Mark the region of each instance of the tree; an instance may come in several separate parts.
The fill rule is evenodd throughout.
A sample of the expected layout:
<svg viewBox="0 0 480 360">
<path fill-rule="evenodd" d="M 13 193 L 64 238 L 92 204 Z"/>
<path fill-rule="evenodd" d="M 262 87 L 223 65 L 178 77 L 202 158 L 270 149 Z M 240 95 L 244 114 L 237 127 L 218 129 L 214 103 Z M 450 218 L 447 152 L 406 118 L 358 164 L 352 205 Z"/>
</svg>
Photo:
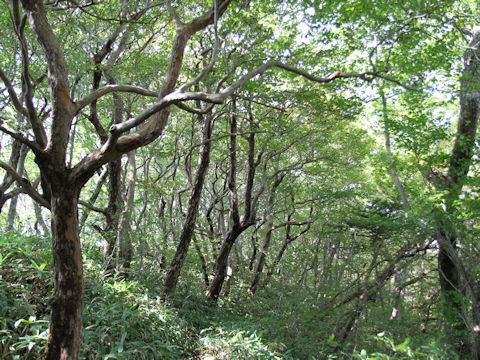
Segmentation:
<svg viewBox="0 0 480 360">
<path fill-rule="evenodd" d="M 100 3 L 45 2 L 37 0 L 16 0 L 2 3 L 2 22 L 9 16 L 9 39 L 0 44 L 9 58 L 0 74 L 8 94 L 1 115 L 7 118 L 0 130 L 12 139 L 10 164 L 0 163 L 8 174 L 3 191 L 13 184 L 11 178 L 38 203 L 51 211 L 51 227 L 55 273 L 55 283 L 46 353 L 46 359 L 77 359 L 82 325 L 83 277 L 81 245 L 78 230 L 78 208 L 81 189 L 104 165 L 108 164 L 111 189 L 107 210 L 107 228 L 115 228 L 119 218 L 123 235 L 128 226 L 128 212 L 133 200 L 134 151 L 150 144 L 163 134 L 175 105 L 181 114 L 195 114 L 207 120 L 215 103 L 220 105 L 232 97 L 229 118 L 229 171 L 227 184 L 230 197 L 230 226 L 217 258 L 216 273 L 210 285 L 209 298 L 218 299 L 224 280 L 227 260 L 238 237 L 257 221 L 252 196 L 256 162 L 253 156 L 256 141 L 253 126 L 247 137 L 248 155 L 243 218 L 240 218 L 237 185 L 237 115 L 234 105 L 238 89 L 249 88 L 254 102 L 259 96 L 254 84 L 247 83 L 262 74 L 267 80 L 271 91 L 284 91 L 284 79 L 271 68 L 290 73 L 287 79 L 295 90 L 301 91 L 308 87 L 307 81 L 334 87 L 331 83 L 341 79 L 351 79 L 359 83 L 370 82 L 377 76 L 409 89 L 410 75 L 419 69 L 410 67 L 406 74 L 395 73 L 400 80 L 386 75 L 391 64 L 386 62 L 372 71 L 366 71 L 366 64 L 354 65 L 353 43 L 367 47 L 376 34 L 373 30 L 380 22 L 382 33 L 381 43 L 393 38 L 403 45 L 393 58 L 398 64 L 418 43 L 410 9 L 395 9 L 400 21 L 395 24 L 409 40 L 405 41 L 390 32 L 391 18 L 371 16 L 367 10 L 358 12 L 349 8 L 358 1 L 346 3 L 349 7 L 339 14 L 336 2 L 326 2 L 324 10 L 319 8 L 310 16 L 289 17 L 292 24 L 304 23 L 324 29 L 310 44 L 302 45 L 302 31 L 296 29 L 275 34 L 273 25 L 277 15 L 273 10 L 281 10 L 278 16 L 288 16 L 289 6 L 301 15 L 304 2 L 288 1 L 281 6 L 262 1 L 254 10 L 257 15 L 273 14 L 263 23 L 241 11 L 248 3 L 217 0 L 207 10 L 199 4 L 185 4 L 176 10 L 169 0 L 159 5 L 146 1 L 107 1 Z M 205 157 L 204 165 L 199 172 L 190 203 L 178 255 L 174 258 L 166 288 L 174 287 L 191 238 L 197 215 L 204 173 L 209 163 Z M 130 193 L 122 216 L 118 217 L 120 158 L 125 154 L 130 154 L 131 176 Z M 338 30 L 356 26 L 366 18 L 369 24 L 358 33 L 348 34 L 338 47 L 325 50 L 334 61 L 317 62 L 316 47 L 323 40 L 332 47 Z M 39 175 L 40 193 L 35 180 L 31 182 L 19 172 L 18 151 L 20 144 L 27 146 L 33 154 Z M 450 2 L 441 2 L 438 8 L 413 9 L 434 19 Z M 195 54 L 190 41 L 203 36 L 208 44 L 207 51 Z M 120 251 L 128 268 L 130 243 L 121 243 Z M 107 239 L 105 258 L 111 257 L 116 239 Z M 306 70 L 289 65 L 279 59 L 302 63 Z M 237 5 L 237 14 L 227 17 L 227 9 Z M 354 114 L 346 100 L 341 110 Z M 243 47 L 242 38 L 248 46 L 259 47 L 248 57 L 251 48 Z M 399 49 L 392 41 L 391 54 Z M 318 76 L 314 74 L 331 72 L 331 76 Z M 18 126 L 24 117 L 28 125 Z M 163 37 L 161 46 L 157 40 L 160 33 Z M 160 213 L 164 213 L 165 205 L 159 205 Z M 95 28 L 95 34 L 90 37 L 90 28 Z M 202 150 L 208 153 L 207 140 Z M 107 94 L 112 94 L 113 103 L 108 100 Z M 169 206 L 174 207 L 173 194 Z M 130 119 L 121 119 L 126 113 Z M 205 134 L 208 139 L 208 125 Z"/>
<path fill-rule="evenodd" d="M 52 309 L 45 359 L 77 359 L 79 353 L 82 326 L 83 282 L 82 256 L 78 231 L 78 201 L 81 188 L 100 167 L 126 153 L 151 142 L 159 136 L 165 127 L 169 114 L 169 105 L 184 99 L 206 97 L 186 95 L 165 97 L 174 90 L 179 74 L 187 41 L 195 33 L 213 22 L 224 13 L 230 1 L 217 1 L 214 7 L 201 16 L 186 24 L 182 23 L 172 8 L 169 8 L 178 26 L 172 48 L 172 54 L 163 85 L 158 97 L 159 102 L 136 117 L 122 124 L 114 125 L 110 128 L 110 135 L 100 148 L 86 156 L 72 168 L 67 167 L 66 160 L 68 141 L 72 128 L 73 119 L 82 109 L 106 94 L 115 91 L 130 91 L 140 93 L 149 92 L 137 87 L 108 85 L 93 92 L 84 98 L 75 102 L 71 97 L 67 66 L 61 46 L 48 21 L 46 8 L 42 1 L 22 1 L 25 14 L 20 22 L 21 14 L 18 0 L 12 3 L 14 22 L 22 46 L 24 83 L 27 91 L 25 108 L 19 102 L 13 86 L 3 78 L 15 108 L 26 116 L 33 131 L 35 140 L 31 140 L 21 133 L 2 128 L 4 132 L 30 147 L 35 155 L 35 160 L 41 172 L 43 195 L 37 194 L 33 189 L 29 192 L 44 205 L 51 208 L 53 253 L 55 266 L 55 289 L 51 303 Z M 51 123 L 49 133 L 39 117 L 33 101 L 33 92 L 28 65 L 27 43 L 24 33 L 27 17 L 38 42 L 43 50 L 48 70 L 48 87 L 50 95 Z M 149 125 L 130 135 L 121 135 L 152 116 Z"/>
</svg>

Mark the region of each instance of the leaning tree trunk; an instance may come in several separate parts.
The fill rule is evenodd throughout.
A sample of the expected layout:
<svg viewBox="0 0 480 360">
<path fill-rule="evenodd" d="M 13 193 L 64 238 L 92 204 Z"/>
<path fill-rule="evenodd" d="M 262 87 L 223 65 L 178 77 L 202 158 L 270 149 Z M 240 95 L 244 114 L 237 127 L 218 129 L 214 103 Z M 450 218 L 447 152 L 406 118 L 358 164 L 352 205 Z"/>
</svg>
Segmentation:
<svg viewBox="0 0 480 360">
<path fill-rule="evenodd" d="M 209 141 L 212 133 L 212 117 L 210 113 L 203 119 L 202 144 L 199 156 L 199 165 L 193 186 L 190 195 L 188 204 L 187 215 L 183 225 L 182 230 L 175 254 L 168 268 L 164 284 L 164 294 L 167 295 L 171 293 L 175 290 L 188 250 L 193 234 L 198 213 L 199 206 L 205 178 L 207 173 L 210 160 L 211 141 Z"/>
<path fill-rule="evenodd" d="M 226 275 L 227 271 L 228 259 L 233 246 L 236 240 L 243 230 L 237 227 L 233 227 L 229 232 L 220 250 L 219 254 L 217 258 L 215 267 L 216 271 L 207 294 L 207 298 L 214 301 L 217 301 L 221 291 Z"/>
<path fill-rule="evenodd" d="M 272 232 L 274 231 L 274 209 L 276 194 L 276 190 L 283 180 L 286 174 L 281 175 L 275 174 L 275 181 L 272 187 L 270 194 L 269 200 L 268 207 L 266 211 L 267 225 L 265 232 L 263 247 L 259 257 L 254 276 L 249 287 L 248 292 L 253 295 L 254 295 L 257 289 L 265 263 L 267 254 L 270 244 L 272 236 Z"/>
<path fill-rule="evenodd" d="M 45 360 L 73 360 L 77 360 L 81 342 L 83 299 L 83 269 L 80 239 L 78 235 L 78 200 L 80 188 L 71 183 L 52 183 L 51 213 L 52 233 L 52 242 L 55 272 L 54 293 L 51 302 L 51 310 Z"/>
</svg>

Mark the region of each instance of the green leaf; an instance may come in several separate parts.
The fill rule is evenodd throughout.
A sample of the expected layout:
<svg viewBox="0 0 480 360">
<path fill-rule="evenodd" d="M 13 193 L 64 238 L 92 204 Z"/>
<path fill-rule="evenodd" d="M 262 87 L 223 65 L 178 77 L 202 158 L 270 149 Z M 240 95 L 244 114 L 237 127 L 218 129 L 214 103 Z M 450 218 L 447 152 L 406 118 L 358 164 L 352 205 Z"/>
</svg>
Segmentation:
<svg viewBox="0 0 480 360">
<path fill-rule="evenodd" d="M 397 351 L 402 352 L 406 351 L 408 345 L 410 341 L 410 340 L 408 337 L 404 342 L 394 347 L 394 351 Z"/>
</svg>

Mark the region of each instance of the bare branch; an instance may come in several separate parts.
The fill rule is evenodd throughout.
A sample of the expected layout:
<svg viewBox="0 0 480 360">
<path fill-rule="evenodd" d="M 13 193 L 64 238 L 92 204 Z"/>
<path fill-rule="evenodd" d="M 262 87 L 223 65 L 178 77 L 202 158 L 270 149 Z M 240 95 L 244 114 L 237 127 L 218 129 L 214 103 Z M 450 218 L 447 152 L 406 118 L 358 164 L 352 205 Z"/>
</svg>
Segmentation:
<svg viewBox="0 0 480 360">
<path fill-rule="evenodd" d="M 15 24 L 16 33 L 20 43 L 22 60 L 22 84 L 23 92 L 22 97 L 25 102 L 27 112 L 27 116 L 37 141 L 42 148 L 46 146 L 47 142 L 47 138 L 46 133 L 41 121 L 38 116 L 37 112 L 33 103 L 33 91 L 34 87 L 30 81 L 28 47 L 24 32 L 27 19 L 26 13 L 20 20 L 20 12 L 18 4 L 18 1 L 13 1 L 14 22 Z"/>
<path fill-rule="evenodd" d="M 394 83 L 407 90 L 416 91 L 416 92 L 420 92 L 423 90 L 421 89 L 412 87 L 404 84 L 398 80 L 382 74 L 378 73 L 377 72 L 375 76 L 383 79 L 389 82 L 390 82 Z"/>
<path fill-rule="evenodd" d="M 97 207 L 88 203 L 88 202 L 81 200 L 79 200 L 79 204 L 86 207 L 87 209 L 104 214 L 105 215 L 107 214 L 107 210 L 106 209 Z"/>
<path fill-rule="evenodd" d="M 2 168 L 13 177 L 22 188 L 25 192 L 28 195 L 34 200 L 41 205 L 49 209 L 50 209 L 50 204 L 43 198 L 41 194 L 36 191 L 36 190 L 28 180 L 29 179 L 23 178 L 10 165 L 0 161 L 0 167 Z"/>
<path fill-rule="evenodd" d="M 34 142 L 30 140 L 22 134 L 11 131 L 0 125 L 0 131 L 5 133 L 9 135 L 13 138 L 17 140 L 31 148 L 36 154 L 41 153 L 43 149 L 35 142 Z"/>
<path fill-rule="evenodd" d="M 208 113 L 213 109 L 214 105 L 212 104 L 208 106 L 204 109 L 199 109 L 190 107 L 187 105 L 183 103 L 178 103 L 174 105 L 181 109 L 190 113 L 199 115 L 203 115 Z"/>
<path fill-rule="evenodd" d="M 28 116 L 27 110 L 24 108 L 19 100 L 17 95 L 14 89 L 12 84 L 9 79 L 1 68 L 0 69 L 0 78 L 3 82 L 5 85 L 11 100 L 14 105 L 15 109 L 21 114 L 25 116 Z"/>
<path fill-rule="evenodd" d="M 214 5 L 214 20 L 215 42 L 212 51 L 210 62 L 198 75 L 198 76 L 189 82 L 181 86 L 178 90 L 182 92 L 199 83 L 200 80 L 204 78 L 207 74 L 211 72 L 216 61 L 218 54 L 220 42 L 217 30 L 218 11 L 217 7 L 217 3 L 215 0 Z"/>
<path fill-rule="evenodd" d="M 78 100 L 75 104 L 75 113 L 77 113 L 92 102 L 107 94 L 115 92 L 123 92 L 134 93 L 146 96 L 153 97 L 157 97 L 158 93 L 141 87 L 130 85 L 107 85 L 93 92 L 82 99 Z"/>
<path fill-rule="evenodd" d="M 286 221 L 282 223 L 276 225 L 271 229 L 274 230 L 275 230 L 282 227 L 289 226 L 295 226 L 310 225 L 316 221 L 312 219 L 313 220 L 303 221 Z"/>
<path fill-rule="evenodd" d="M 188 100 L 199 100 L 217 104 L 221 104 L 225 99 L 225 97 L 219 94 L 209 94 L 201 92 L 190 92 L 184 93 L 174 92 L 164 97 L 158 102 L 154 104 L 135 117 L 121 124 L 112 125 L 110 128 L 110 134 L 119 134 L 124 133 L 137 126 L 149 118 L 154 114 L 164 109 L 173 104 Z"/>
<path fill-rule="evenodd" d="M 175 10 L 171 5 L 171 1 L 169 0 L 167 0 L 166 3 L 166 7 L 168 11 L 171 15 L 175 22 L 177 26 L 179 26 L 183 25 L 183 24 L 178 14 Z"/>
</svg>

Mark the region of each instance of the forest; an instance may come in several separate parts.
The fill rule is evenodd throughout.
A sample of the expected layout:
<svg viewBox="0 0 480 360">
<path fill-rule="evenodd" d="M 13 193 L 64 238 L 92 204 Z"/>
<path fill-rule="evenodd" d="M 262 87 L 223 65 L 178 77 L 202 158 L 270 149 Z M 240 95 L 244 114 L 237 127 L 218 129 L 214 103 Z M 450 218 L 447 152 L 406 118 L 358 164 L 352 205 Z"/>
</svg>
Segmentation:
<svg viewBox="0 0 480 360">
<path fill-rule="evenodd" d="M 478 120 L 480 113 L 480 4 L 473 0 L 194 0 L 1 0 L 0 13 L 0 358 L 57 360 L 98 359 L 432 359 L 480 359 L 480 174 Z"/>
</svg>

